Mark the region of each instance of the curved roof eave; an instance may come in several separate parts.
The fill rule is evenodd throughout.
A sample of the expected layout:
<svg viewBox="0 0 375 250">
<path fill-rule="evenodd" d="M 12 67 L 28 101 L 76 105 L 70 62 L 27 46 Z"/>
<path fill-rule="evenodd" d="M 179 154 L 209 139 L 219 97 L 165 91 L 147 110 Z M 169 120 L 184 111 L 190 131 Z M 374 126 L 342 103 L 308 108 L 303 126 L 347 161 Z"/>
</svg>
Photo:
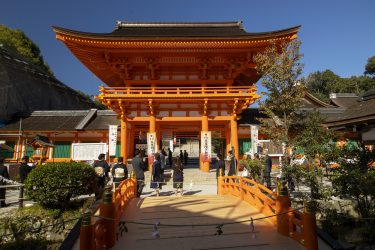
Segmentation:
<svg viewBox="0 0 375 250">
<path fill-rule="evenodd" d="M 98 40 L 184 40 L 188 39 L 195 40 L 203 40 L 201 39 L 210 40 L 226 40 L 230 39 L 234 40 L 245 39 L 264 39 L 297 34 L 301 26 L 299 25 L 290 28 L 279 30 L 265 32 L 253 33 L 246 33 L 242 35 L 228 36 L 124 36 L 119 34 L 107 33 L 94 33 L 78 31 L 55 26 L 51 26 L 56 34 L 59 34 L 72 37 L 89 39 Z"/>
</svg>

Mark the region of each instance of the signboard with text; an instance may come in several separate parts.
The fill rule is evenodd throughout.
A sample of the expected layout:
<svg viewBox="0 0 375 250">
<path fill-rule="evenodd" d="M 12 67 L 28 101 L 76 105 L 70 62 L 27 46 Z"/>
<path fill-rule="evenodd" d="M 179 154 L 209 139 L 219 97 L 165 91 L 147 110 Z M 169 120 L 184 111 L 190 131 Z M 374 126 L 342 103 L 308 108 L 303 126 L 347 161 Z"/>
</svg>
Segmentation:
<svg viewBox="0 0 375 250">
<path fill-rule="evenodd" d="M 105 143 L 72 143 L 72 160 L 81 161 L 88 161 L 97 160 L 100 153 L 101 154 L 102 153 L 106 155 L 107 149 L 107 144 Z"/>
<path fill-rule="evenodd" d="M 209 131 L 201 131 L 201 150 L 200 157 L 202 162 L 210 162 L 211 160 L 211 132 Z"/>
<path fill-rule="evenodd" d="M 115 156 L 116 154 L 117 136 L 117 130 L 118 126 L 116 125 L 109 125 L 109 138 L 108 142 L 109 150 L 109 155 L 111 156 Z"/>
<path fill-rule="evenodd" d="M 147 133 L 147 145 L 148 163 L 151 164 L 152 164 L 154 160 L 154 155 L 157 151 L 157 147 L 156 134 L 155 132 L 151 133 Z"/>
</svg>

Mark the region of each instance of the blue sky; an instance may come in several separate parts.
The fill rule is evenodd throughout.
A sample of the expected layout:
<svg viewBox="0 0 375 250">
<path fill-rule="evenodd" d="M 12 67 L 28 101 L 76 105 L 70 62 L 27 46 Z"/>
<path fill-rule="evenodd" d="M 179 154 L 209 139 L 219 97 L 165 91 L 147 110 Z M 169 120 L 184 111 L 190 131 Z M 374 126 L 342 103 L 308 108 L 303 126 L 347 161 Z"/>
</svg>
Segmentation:
<svg viewBox="0 0 375 250">
<path fill-rule="evenodd" d="M 174 0 L 135 0 L 131 1 L 107 0 L 65 0 L 61 1 L 45 0 L 32 1 L 28 0 L 8 0 L 1 3 L 0 23 L 12 28 L 17 28 L 22 30 L 39 46 L 44 57 L 54 72 L 57 78 L 71 87 L 82 91 L 88 94 L 97 94 L 101 81 L 81 64 L 62 43 L 56 40 L 51 26 L 58 26 L 81 31 L 104 33 L 110 32 L 114 29 L 116 20 L 137 21 L 193 22 L 198 21 L 227 21 L 242 20 L 245 28 L 248 32 L 261 32 L 282 29 L 298 25 L 303 25 L 298 37 L 302 42 L 301 50 L 304 55 L 304 75 L 319 70 L 330 69 L 340 76 L 345 77 L 363 74 L 367 59 L 375 54 L 375 19 L 374 15 L 375 5 L 375 0 L 316 0 L 312 1 L 304 0 Z"/>
</svg>

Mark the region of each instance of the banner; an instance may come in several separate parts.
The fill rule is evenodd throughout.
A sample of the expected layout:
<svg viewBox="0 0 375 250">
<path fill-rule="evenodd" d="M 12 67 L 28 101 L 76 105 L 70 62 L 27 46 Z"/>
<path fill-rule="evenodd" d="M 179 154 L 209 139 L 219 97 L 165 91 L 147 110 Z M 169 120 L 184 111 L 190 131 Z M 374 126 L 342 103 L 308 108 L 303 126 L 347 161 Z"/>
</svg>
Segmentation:
<svg viewBox="0 0 375 250">
<path fill-rule="evenodd" d="M 154 160 L 154 155 L 157 151 L 157 147 L 156 134 L 155 132 L 151 133 L 147 133 L 147 145 L 148 163 L 151 164 L 152 164 Z"/>
<path fill-rule="evenodd" d="M 258 153 L 258 126 L 251 125 L 251 145 L 252 151 L 251 149 L 252 157 L 253 158 L 254 158 L 254 154 L 257 153 Z"/>
<path fill-rule="evenodd" d="M 118 126 L 116 125 L 109 125 L 109 138 L 108 142 L 109 150 L 109 155 L 111 156 L 115 156 L 116 154 L 117 136 L 117 132 Z"/>
<path fill-rule="evenodd" d="M 201 152 L 200 157 L 202 162 L 210 162 L 211 160 L 211 132 L 209 131 L 201 131 Z"/>
</svg>

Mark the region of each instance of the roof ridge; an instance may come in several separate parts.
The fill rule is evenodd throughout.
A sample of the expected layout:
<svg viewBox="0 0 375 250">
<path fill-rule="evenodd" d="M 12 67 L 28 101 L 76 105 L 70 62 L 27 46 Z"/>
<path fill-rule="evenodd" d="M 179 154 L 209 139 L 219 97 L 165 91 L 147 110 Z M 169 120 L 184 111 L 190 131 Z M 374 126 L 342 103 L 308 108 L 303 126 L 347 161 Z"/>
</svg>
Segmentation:
<svg viewBox="0 0 375 250">
<path fill-rule="evenodd" d="M 134 28 L 145 27 L 149 28 L 154 27 L 173 27 L 177 28 L 186 27 L 237 27 L 242 28 L 242 21 L 238 21 L 218 22 L 132 22 L 120 21 L 116 21 L 116 27 L 117 29 L 124 28 Z"/>
</svg>

